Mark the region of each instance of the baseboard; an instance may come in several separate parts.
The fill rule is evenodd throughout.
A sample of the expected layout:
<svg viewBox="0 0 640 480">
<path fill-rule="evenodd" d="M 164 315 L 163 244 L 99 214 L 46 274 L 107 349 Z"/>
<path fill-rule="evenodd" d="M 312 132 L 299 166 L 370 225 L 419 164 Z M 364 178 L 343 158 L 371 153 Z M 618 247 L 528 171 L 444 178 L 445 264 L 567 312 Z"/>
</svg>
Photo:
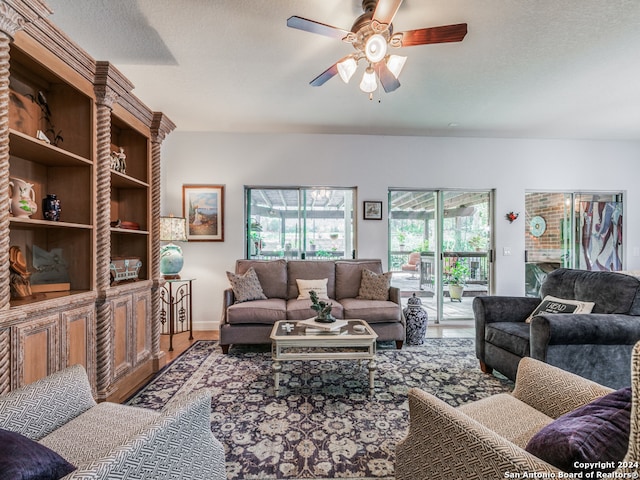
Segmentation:
<svg viewBox="0 0 640 480">
<path fill-rule="evenodd" d="M 193 330 L 196 331 L 215 331 L 219 330 L 219 321 L 215 321 L 199 322 L 194 321 L 193 324 Z"/>
</svg>

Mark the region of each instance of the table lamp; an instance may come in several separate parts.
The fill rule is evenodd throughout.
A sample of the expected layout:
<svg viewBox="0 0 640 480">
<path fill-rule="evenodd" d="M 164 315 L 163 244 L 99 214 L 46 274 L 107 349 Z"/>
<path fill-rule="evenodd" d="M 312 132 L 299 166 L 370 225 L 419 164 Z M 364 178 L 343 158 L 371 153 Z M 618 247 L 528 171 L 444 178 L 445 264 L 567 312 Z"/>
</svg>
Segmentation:
<svg viewBox="0 0 640 480">
<path fill-rule="evenodd" d="M 172 243 L 176 241 L 187 241 L 186 232 L 186 222 L 185 218 L 169 216 L 160 218 L 160 241 L 171 242 L 161 247 L 160 266 L 160 271 L 164 279 L 180 279 L 179 273 L 183 267 L 184 261 L 183 255 L 181 247 Z"/>
</svg>

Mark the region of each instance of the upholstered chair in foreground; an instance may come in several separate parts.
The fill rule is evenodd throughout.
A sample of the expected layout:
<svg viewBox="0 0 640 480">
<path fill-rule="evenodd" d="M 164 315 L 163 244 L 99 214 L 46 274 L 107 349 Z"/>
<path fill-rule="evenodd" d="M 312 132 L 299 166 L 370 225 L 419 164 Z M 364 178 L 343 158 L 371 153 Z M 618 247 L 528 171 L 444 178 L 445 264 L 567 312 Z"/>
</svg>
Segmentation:
<svg viewBox="0 0 640 480">
<path fill-rule="evenodd" d="M 0 397 L 0 462 L 3 478 L 60 478 L 60 476 L 51 476 L 51 472 L 62 472 L 64 480 L 79 479 L 160 479 L 219 480 L 226 479 L 224 447 L 211 433 L 210 418 L 211 398 L 209 392 L 203 391 L 175 399 L 161 412 L 107 402 L 95 404 L 84 368 L 75 365 Z"/>
<path fill-rule="evenodd" d="M 409 391 L 410 426 L 407 436 L 398 444 L 396 454 L 396 480 L 429 480 L 448 479 L 485 480 L 509 478 L 533 478 L 531 474 L 549 474 L 543 478 L 558 478 L 561 470 L 529 452 L 538 439 L 569 416 L 586 413 L 588 409 L 623 391 L 615 391 L 558 368 L 530 358 L 520 360 L 514 392 L 499 394 L 455 408 L 448 405 L 434 396 L 415 388 Z M 627 449 L 625 428 L 618 429 L 615 436 L 607 423 L 601 423 L 605 428 L 595 435 L 601 416 L 578 418 L 586 428 L 582 435 L 577 435 L 576 429 L 563 427 L 571 434 L 567 436 L 571 448 L 566 450 L 585 452 L 589 441 L 597 437 L 603 451 L 609 452 L 616 441 L 632 469 L 623 469 L 617 462 L 616 478 L 639 478 L 640 469 L 632 467 L 640 461 L 640 342 L 634 346 L 632 364 L 632 395 L 626 390 L 626 408 L 617 410 L 612 419 L 625 417 L 630 431 Z M 542 443 L 537 445 L 538 452 L 550 447 L 545 454 L 548 460 L 563 450 L 551 440 L 552 445 Z M 589 451 L 594 452 L 593 444 L 589 444 Z M 572 412 L 556 422 L 559 416 Z"/>
</svg>

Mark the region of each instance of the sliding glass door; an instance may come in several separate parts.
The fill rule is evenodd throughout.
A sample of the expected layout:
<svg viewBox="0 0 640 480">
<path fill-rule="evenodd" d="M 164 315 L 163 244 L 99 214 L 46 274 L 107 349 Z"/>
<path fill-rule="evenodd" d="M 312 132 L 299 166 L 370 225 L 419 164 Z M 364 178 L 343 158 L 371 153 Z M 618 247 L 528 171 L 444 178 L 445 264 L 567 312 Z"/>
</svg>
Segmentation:
<svg viewBox="0 0 640 480">
<path fill-rule="evenodd" d="M 549 272 L 560 267 L 593 270 L 622 271 L 623 247 L 623 196 L 621 192 L 586 193 L 582 192 L 527 192 L 525 199 L 527 228 L 525 234 L 525 291 L 528 296 L 539 296 L 539 288 Z"/>
<path fill-rule="evenodd" d="M 490 292 L 491 269 L 491 213 L 492 191 L 426 190 L 411 190 L 389 189 L 389 269 L 394 272 L 393 284 L 401 289 L 403 300 L 414 294 L 419 297 L 435 323 L 445 319 L 449 320 L 473 318 L 471 304 L 474 296 L 486 295 Z"/>
</svg>

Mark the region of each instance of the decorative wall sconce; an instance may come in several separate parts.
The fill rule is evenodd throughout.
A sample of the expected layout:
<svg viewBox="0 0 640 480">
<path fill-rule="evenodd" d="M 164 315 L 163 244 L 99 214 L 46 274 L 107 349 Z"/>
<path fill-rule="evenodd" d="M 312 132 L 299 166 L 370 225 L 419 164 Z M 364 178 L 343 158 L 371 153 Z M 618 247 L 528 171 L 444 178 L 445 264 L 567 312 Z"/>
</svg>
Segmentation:
<svg viewBox="0 0 640 480">
<path fill-rule="evenodd" d="M 511 223 L 517 219 L 519 215 L 519 213 L 515 213 L 512 211 L 506 214 L 506 219 Z"/>
</svg>

